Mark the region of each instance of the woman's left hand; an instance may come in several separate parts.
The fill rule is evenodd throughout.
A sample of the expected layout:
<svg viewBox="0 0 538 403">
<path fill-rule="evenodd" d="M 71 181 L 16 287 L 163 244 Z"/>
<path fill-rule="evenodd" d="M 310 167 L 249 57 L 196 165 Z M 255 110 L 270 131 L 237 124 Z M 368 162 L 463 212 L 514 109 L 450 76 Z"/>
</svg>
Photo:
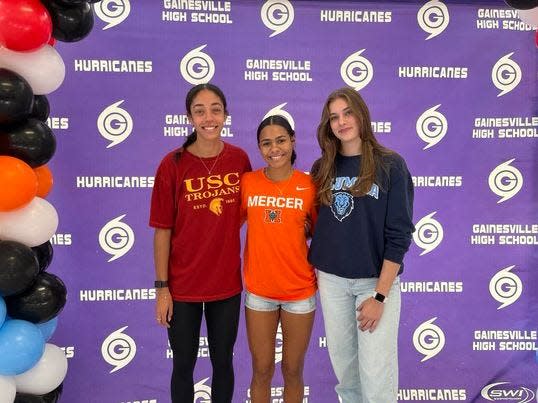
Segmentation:
<svg viewBox="0 0 538 403">
<path fill-rule="evenodd" d="M 357 309 L 358 314 L 357 319 L 359 323 L 359 327 L 361 331 L 369 330 L 371 333 L 375 330 L 383 313 L 384 308 L 384 304 L 376 301 L 372 296 L 361 303 Z"/>
</svg>

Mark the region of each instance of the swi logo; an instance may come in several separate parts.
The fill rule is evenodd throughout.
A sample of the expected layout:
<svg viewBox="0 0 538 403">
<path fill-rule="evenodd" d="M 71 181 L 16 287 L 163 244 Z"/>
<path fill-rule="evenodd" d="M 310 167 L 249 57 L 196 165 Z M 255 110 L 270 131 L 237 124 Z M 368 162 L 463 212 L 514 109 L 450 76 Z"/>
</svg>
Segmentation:
<svg viewBox="0 0 538 403">
<path fill-rule="evenodd" d="M 502 304 L 497 308 L 498 310 L 506 307 L 514 303 L 521 295 L 523 286 L 520 278 L 515 274 L 510 271 L 516 266 L 514 265 L 502 269 L 493 276 L 489 284 L 489 289 L 490 293 L 495 300 Z"/>
<path fill-rule="evenodd" d="M 196 85 L 206 83 L 210 81 L 214 75 L 215 71 L 215 65 L 213 59 L 207 54 L 201 51 L 208 45 L 206 44 L 189 51 L 181 60 L 180 63 L 180 72 L 183 78 L 192 85 Z"/>
<path fill-rule="evenodd" d="M 209 380 L 209 378 L 205 378 L 194 385 L 194 399 L 193 403 L 211 403 L 211 387 L 205 384 L 205 382 Z"/>
<path fill-rule="evenodd" d="M 104 360 L 109 364 L 114 367 L 110 372 L 111 373 L 118 371 L 130 363 L 136 355 L 136 344 L 134 340 L 126 334 L 122 333 L 128 326 L 124 326 L 110 334 L 103 342 L 101 348 L 101 352 Z"/>
<path fill-rule="evenodd" d="M 290 124 L 290 125 L 294 131 L 295 129 L 295 123 L 293 118 L 291 114 L 283 109 L 282 108 L 288 103 L 283 103 L 281 104 L 276 106 L 270 110 L 266 113 L 262 120 L 263 120 L 268 117 L 274 115 L 278 115 L 284 117 Z"/>
<path fill-rule="evenodd" d="M 122 22 L 127 18 L 130 12 L 131 8 L 129 0 L 102 0 L 94 5 L 94 10 L 97 17 L 107 24 L 103 29 L 104 30 L 108 29 L 120 24 Z"/>
<path fill-rule="evenodd" d="M 113 256 L 107 261 L 110 262 L 115 260 L 126 254 L 132 247 L 134 245 L 135 237 L 134 233 L 131 227 L 125 223 L 121 221 L 127 214 L 124 214 L 115 218 L 107 223 L 101 230 L 99 234 L 99 244 L 104 251 Z"/>
<path fill-rule="evenodd" d="M 442 105 L 439 104 L 423 112 L 416 122 L 416 130 L 419 137 L 427 144 L 423 149 L 423 151 L 435 145 L 441 141 L 446 134 L 448 129 L 448 124 L 447 120 L 443 114 L 436 110 Z"/>
<path fill-rule="evenodd" d="M 125 140 L 131 133 L 133 129 L 133 121 L 131 115 L 124 109 L 119 107 L 125 100 L 121 100 L 105 108 L 98 117 L 97 124 L 98 130 L 102 137 L 111 142 L 106 148 L 110 148 L 119 144 Z"/>
<path fill-rule="evenodd" d="M 497 204 L 501 203 L 515 196 L 521 189 L 523 185 L 523 177 L 520 171 L 516 168 L 510 165 L 515 159 L 511 159 L 495 167 L 488 177 L 488 183 L 492 192 L 502 198 L 496 202 Z"/>
<path fill-rule="evenodd" d="M 435 317 L 423 323 L 413 332 L 413 342 L 414 346 L 419 353 L 425 355 L 420 362 L 423 362 L 432 358 L 438 354 L 443 348 L 445 344 L 445 335 L 441 328 L 433 323 L 438 317 Z"/>
<path fill-rule="evenodd" d="M 486 386 L 481 390 L 481 396 L 485 399 L 490 401 L 507 400 L 512 401 L 515 403 L 528 403 L 534 400 L 535 396 L 534 392 L 528 388 L 522 386 L 510 388 L 507 385 L 511 384 L 507 382 L 496 382 L 498 383 L 493 383 Z M 507 386 L 500 386 L 505 385 Z"/>
<path fill-rule="evenodd" d="M 413 239 L 417 246 L 424 250 L 420 255 L 420 256 L 424 255 L 434 250 L 442 242 L 444 233 L 443 232 L 443 228 L 440 222 L 432 217 L 437 213 L 436 211 L 424 217 L 415 224 L 416 231 L 413 234 Z"/>
<path fill-rule="evenodd" d="M 283 347 L 283 337 L 281 323 L 279 322 L 276 335 L 275 346 L 275 364 L 276 364 L 282 361 Z"/>
<path fill-rule="evenodd" d="M 425 39 L 428 40 L 442 33 L 449 24 L 450 18 L 447 6 L 443 2 L 436 0 L 431 0 L 422 6 L 417 13 L 417 20 L 420 28 L 430 35 Z"/>
<path fill-rule="evenodd" d="M 343 80 L 347 85 L 353 88 L 357 91 L 367 86 L 373 78 L 373 67 L 370 61 L 361 55 L 366 49 L 362 49 L 357 52 L 353 53 L 345 59 L 340 68 L 340 73 Z"/>
<path fill-rule="evenodd" d="M 294 18 L 294 9 L 291 3 L 287 0 L 267 0 L 262 7 L 260 13 L 263 24 L 268 28 L 273 31 L 269 38 L 273 37 L 285 31 L 292 25 Z"/>
<path fill-rule="evenodd" d="M 492 69 L 491 76 L 493 83 L 501 92 L 496 96 L 498 97 L 502 96 L 511 91 L 520 83 L 522 76 L 522 72 L 520 66 L 510 58 L 515 53 L 512 52 L 500 58 L 495 64 Z"/>
</svg>

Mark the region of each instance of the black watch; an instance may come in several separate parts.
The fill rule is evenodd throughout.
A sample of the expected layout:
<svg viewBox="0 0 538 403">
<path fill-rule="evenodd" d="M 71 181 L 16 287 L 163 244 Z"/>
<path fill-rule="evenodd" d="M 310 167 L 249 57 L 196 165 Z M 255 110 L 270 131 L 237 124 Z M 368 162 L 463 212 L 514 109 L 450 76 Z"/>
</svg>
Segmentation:
<svg viewBox="0 0 538 403">
<path fill-rule="evenodd" d="M 157 288 L 164 288 L 168 287 L 168 281 L 160 281 L 158 280 L 154 282 L 154 287 Z"/>
<path fill-rule="evenodd" d="M 376 291 L 375 290 L 372 296 L 375 300 L 381 303 L 385 303 L 387 299 L 388 298 L 384 295 Z"/>
</svg>

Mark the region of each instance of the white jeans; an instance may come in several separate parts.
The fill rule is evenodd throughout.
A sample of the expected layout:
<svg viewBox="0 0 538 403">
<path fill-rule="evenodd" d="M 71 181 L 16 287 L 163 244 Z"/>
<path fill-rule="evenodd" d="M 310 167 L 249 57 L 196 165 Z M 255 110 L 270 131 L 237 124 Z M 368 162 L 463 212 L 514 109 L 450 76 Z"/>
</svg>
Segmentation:
<svg viewBox="0 0 538 403">
<path fill-rule="evenodd" d="M 397 277 L 391 288 L 381 319 L 374 332 L 362 331 L 358 328 L 356 308 L 365 300 L 371 296 L 375 288 L 378 278 L 349 279 L 323 272 L 318 270 L 317 278 L 325 326 L 329 354 L 334 371 L 339 382 L 335 389 L 343 403 L 397 403 L 398 381 L 398 366 L 397 343 L 401 301 L 400 296 L 399 278 Z"/>
</svg>

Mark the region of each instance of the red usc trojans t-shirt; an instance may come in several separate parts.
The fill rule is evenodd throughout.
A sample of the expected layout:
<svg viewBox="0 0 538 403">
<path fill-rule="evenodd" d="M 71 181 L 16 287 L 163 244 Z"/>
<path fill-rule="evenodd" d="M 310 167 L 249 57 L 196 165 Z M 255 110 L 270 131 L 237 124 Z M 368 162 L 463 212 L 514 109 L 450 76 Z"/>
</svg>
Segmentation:
<svg viewBox="0 0 538 403">
<path fill-rule="evenodd" d="M 241 292 L 242 288 L 240 266 L 240 179 L 243 173 L 251 170 L 249 159 L 244 150 L 224 142 L 224 148 L 218 157 L 201 159 L 185 150 L 177 160 L 176 151 L 169 153 L 161 162 L 157 171 L 151 200 L 150 227 L 172 229 L 171 245 L 169 261 L 169 287 L 173 300 L 192 302 L 226 299 Z"/>
</svg>

